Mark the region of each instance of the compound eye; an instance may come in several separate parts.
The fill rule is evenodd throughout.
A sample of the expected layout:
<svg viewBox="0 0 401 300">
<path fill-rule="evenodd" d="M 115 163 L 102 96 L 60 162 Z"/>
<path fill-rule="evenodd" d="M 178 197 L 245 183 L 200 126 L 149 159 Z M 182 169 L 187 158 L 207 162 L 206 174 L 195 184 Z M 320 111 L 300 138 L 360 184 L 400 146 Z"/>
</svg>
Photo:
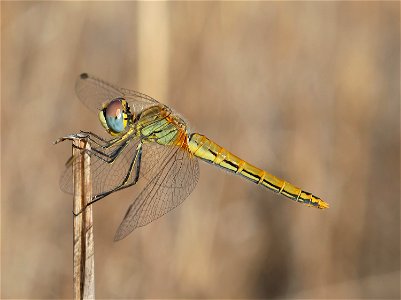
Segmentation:
<svg viewBox="0 0 401 300">
<path fill-rule="evenodd" d="M 122 105 L 121 100 L 116 99 L 116 100 L 111 101 L 107 106 L 105 113 L 106 118 L 110 118 L 121 119 L 122 117 Z"/>
<path fill-rule="evenodd" d="M 111 101 L 103 111 L 105 119 L 107 126 L 111 131 L 115 133 L 119 133 L 123 131 L 124 130 L 126 126 L 126 122 L 124 119 L 124 114 L 123 107 L 121 99 L 116 99 Z"/>
</svg>

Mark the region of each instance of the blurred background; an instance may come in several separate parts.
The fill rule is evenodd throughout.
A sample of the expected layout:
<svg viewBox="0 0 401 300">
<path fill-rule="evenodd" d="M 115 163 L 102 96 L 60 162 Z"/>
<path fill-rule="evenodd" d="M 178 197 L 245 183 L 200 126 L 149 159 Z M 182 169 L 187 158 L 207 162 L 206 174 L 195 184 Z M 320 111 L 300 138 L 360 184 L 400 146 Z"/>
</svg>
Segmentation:
<svg viewBox="0 0 401 300">
<path fill-rule="evenodd" d="M 128 207 L 140 190 L 137 186 L 105 198 L 94 206 L 96 297 L 104 298 L 400 298 L 400 292 L 400 28 L 400 4 L 396 2 L 218 2 L 112 2 L 1 2 L 1 9 L 1 261 L 1 298 L 72 298 L 72 197 L 59 191 L 58 180 L 72 149 L 69 141 L 55 146 L 51 143 L 58 137 L 81 130 L 90 130 L 106 136 L 95 115 L 78 100 L 74 91 L 75 78 L 84 71 L 121 86 L 141 91 L 173 107 L 188 120 L 193 131 L 205 134 L 244 159 L 330 202 L 330 209 L 322 211 L 303 206 L 202 162 L 199 185 L 182 205 L 162 218 L 136 231 L 120 242 L 113 243 L 114 234 Z"/>
</svg>

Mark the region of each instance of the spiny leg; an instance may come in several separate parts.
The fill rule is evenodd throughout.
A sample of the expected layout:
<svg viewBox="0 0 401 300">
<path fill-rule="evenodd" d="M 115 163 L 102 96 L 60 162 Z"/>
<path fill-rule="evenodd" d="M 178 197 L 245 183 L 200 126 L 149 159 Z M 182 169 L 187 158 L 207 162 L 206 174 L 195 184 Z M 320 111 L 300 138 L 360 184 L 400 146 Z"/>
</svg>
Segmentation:
<svg viewBox="0 0 401 300">
<path fill-rule="evenodd" d="M 83 150 L 86 151 L 90 154 L 94 154 L 93 155 L 109 164 L 114 162 L 115 160 L 127 146 L 128 144 L 128 140 L 124 142 L 119 146 L 113 152 L 109 154 L 101 151 L 95 148 L 93 148 L 89 150 Z"/>
<path fill-rule="evenodd" d="M 116 187 L 111 190 L 94 196 L 90 202 L 86 204 L 85 208 L 83 208 L 80 212 L 76 213 L 74 213 L 74 215 L 78 215 L 84 210 L 85 210 L 88 205 L 91 205 L 96 202 L 102 199 L 112 193 L 129 187 L 135 185 L 136 183 L 139 179 L 140 168 L 142 153 L 142 143 L 139 143 L 137 147 L 134 159 L 132 160 L 128 171 L 125 177 L 121 183 Z M 135 172 L 135 176 L 133 181 L 130 183 L 128 183 L 129 178 L 131 177 L 133 172 Z M 135 166 L 136 164 L 136 168 L 134 168 Z"/>
<path fill-rule="evenodd" d="M 126 141 L 123 143 L 116 149 L 111 153 L 109 154 L 101 151 L 95 148 L 87 149 L 80 149 L 84 152 L 90 155 L 94 155 L 95 156 L 101 160 L 109 164 L 114 162 L 115 160 L 120 154 L 127 146 L 128 145 L 128 141 Z M 72 163 L 75 158 L 77 158 L 76 156 L 72 156 L 67 160 L 66 165 L 67 166 Z M 77 147 L 75 146 L 73 145 L 73 147 Z"/>
<path fill-rule="evenodd" d="M 112 193 L 117 191 L 128 187 L 134 185 L 138 181 L 139 177 L 141 160 L 142 152 L 142 143 L 140 143 L 137 147 L 135 156 L 133 160 L 131 162 L 130 166 L 126 175 L 122 182 L 118 186 L 107 192 L 102 193 L 97 195 L 93 197 L 91 202 L 88 205 L 98 201 L 99 200 Z M 135 172 L 135 176 L 133 182 L 129 183 L 127 183 L 133 172 Z M 134 168 L 135 166 L 136 164 L 136 168 Z"/>
<path fill-rule="evenodd" d="M 89 131 L 82 131 L 81 129 L 80 133 L 87 135 L 88 139 L 98 146 L 102 148 L 108 148 L 120 140 L 120 137 L 117 137 L 109 140 L 105 139 L 94 133 Z"/>
</svg>

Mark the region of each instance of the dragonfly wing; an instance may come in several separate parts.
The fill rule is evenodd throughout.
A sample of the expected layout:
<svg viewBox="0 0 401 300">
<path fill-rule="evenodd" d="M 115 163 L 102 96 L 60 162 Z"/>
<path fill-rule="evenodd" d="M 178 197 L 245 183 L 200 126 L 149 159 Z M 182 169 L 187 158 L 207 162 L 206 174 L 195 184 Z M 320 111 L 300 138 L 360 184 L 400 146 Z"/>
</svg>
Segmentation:
<svg viewBox="0 0 401 300">
<path fill-rule="evenodd" d="M 123 144 L 116 145 L 108 149 L 96 148 L 92 147 L 91 160 L 92 192 L 94 196 L 111 191 L 122 183 L 128 174 L 133 170 L 135 170 L 135 166 L 132 164 L 134 160 L 139 142 L 139 138 L 127 139 L 127 143 L 122 149 L 118 148 Z M 78 169 L 80 166 L 76 157 L 71 157 L 66 164 L 66 168 L 60 179 L 60 187 L 64 192 L 72 194 L 73 192 L 73 165 L 75 165 Z M 120 149 L 120 151 L 112 164 L 105 161 L 110 159 L 105 156 L 95 153 L 94 150 L 100 151 L 107 155 L 110 155 L 117 150 Z M 132 183 L 135 178 L 135 174 L 129 177 L 127 184 Z"/>
<path fill-rule="evenodd" d="M 175 153 L 178 147 L 172 146 L 161 145 L 156 143 L 144 143 L 143 148 L 142 157 L 140 169 L 140 177 L 145 179 L 149 181 L 151 180 L 156 176 L 157 176 L 163 166 Z"/>
<path fill-rule="evenodd" d="M 183 202 L 193 190 L 197 183 L 199 176 L 199 168 L 198 161 L 192 157 L 190 153 L 179 147 L 173 146 L 164 146 L 162 150 L 155 144 L 151 144 L 151 146 L 143 151 L 144 156 L 146 150 L 156 155 L 151 161 L 158 163 L 153 164 L 147 160 L 143 160 L 144 164 L 147 161 L 152 168 L 144 166 L 144 170 L 141 163 L 141 173 L 145 172 L 145 178 L 149 178 L 149 182 L 128 209 L 125 216 L 116 233 L 115 238 L 116 241 L 124 238 L 136 228 L 143 226 L 162 216 Z M 154 172 L 157 168 L 158 172 Z M 169 151 L 165 150 L 166 147 Z"/>
<path fill-rule="evenodd" d="M 103 103 L 108 102 L 117 98 L 124 98 L 131 106 L 136 114 L 145 108 L 154 105 L 159 104 L 159 102 L 151 97 L 141 93 L 127 89 L 118 87 L 103 80 L 97 78 L 86 73 L 82 73 L 78 78 L 76 82 L 76 92 L 80 100 L 89 108 L 93 111 L 97 112 L 102 109 Z"/>
</svg>

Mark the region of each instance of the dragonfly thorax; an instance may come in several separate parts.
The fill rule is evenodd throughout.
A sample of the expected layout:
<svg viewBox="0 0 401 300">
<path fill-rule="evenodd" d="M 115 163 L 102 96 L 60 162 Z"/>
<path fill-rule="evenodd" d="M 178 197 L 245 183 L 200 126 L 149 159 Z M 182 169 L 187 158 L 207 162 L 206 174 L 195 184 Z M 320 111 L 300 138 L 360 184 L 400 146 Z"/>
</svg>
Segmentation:
<svg viewBox="0 0 401 300">
<path fill-rule="evenodd" d="M 167 106 L 158 105 L 147 108 L 141 113 L 139 119 L 136 124 L 137 135 L 141 137 L 142 140 L 149 142 L 154 142 L 163 145 L 182 145 L 186 141 L 188 136 L 187 131 L 187 127 L 184 121 L 178 116 L 173 113 Z"/>
</svg>

